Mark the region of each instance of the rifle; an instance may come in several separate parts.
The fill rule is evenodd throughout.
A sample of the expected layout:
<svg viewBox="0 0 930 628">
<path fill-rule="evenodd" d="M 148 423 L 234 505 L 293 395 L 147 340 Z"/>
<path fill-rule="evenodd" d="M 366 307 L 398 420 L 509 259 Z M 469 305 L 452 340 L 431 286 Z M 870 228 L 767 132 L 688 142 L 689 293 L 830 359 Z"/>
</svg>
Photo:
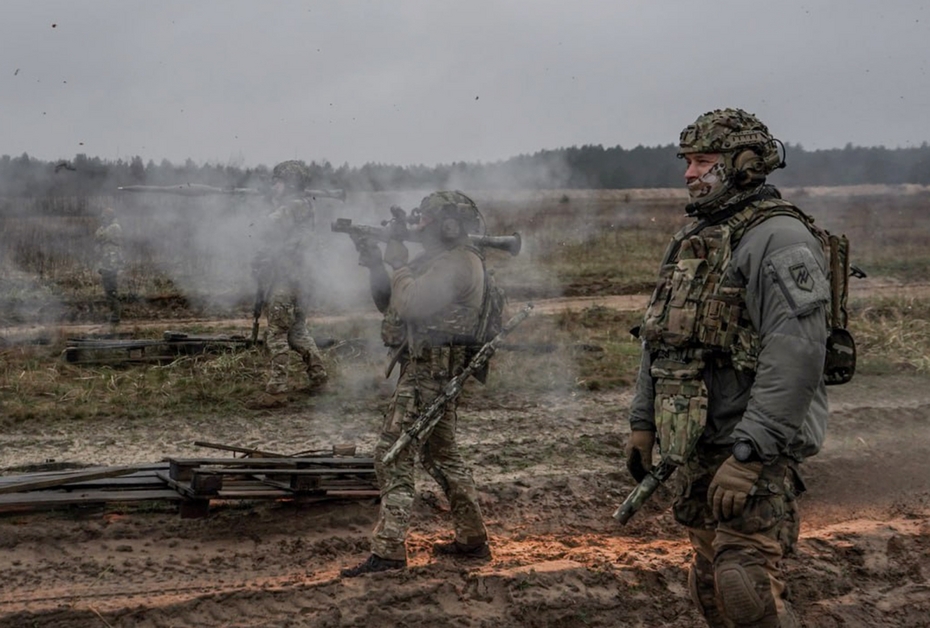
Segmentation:
<svg viewBox="0 0 930 628">
<path fill-rule="evenodd" d="M 534 306 L 530 303 L 525 306 L 505 324 L 499 333 L 482 347 L 461 373 L 450 379 L 441 392 L 417 418 L 411 426 L 402 433 L 382 458 L 382 463 L 391 464 L 414 439 L 425 440 L 442 417 L 445 405 L 460 395 L 468 377 L 481 370 L 494 354 L 506 336 L 529 316 Z"/>
<path fill-rule="evenodd" d="M 672 475 L 679 465 L 663 459 L 659 464 L 649 471 L 646 476 L 633 490 L 612 515 L 621 525 L 625 525 L 629 520 L 643 505 L 657 489 L 664 482 Z"/>
<path fill-rule="evenodd" d="M 260 325 L 260 320 L 264 307 L 266 299 L 265 289 L 263 285 L 259 284 L 256 290 L 255 299 L 253 305 L 253 320 L 251 332 L 251 343 L 253 346 L 257 345 Z"/>
<path fill-rule="evenodd" d="M 118 191 L 131 192 L 143 192 L 189 196 L 228 195 L 260 196 L 265 194 L 264 190 L 257 188 L 223 188 L 200 184 L 186 183 L 167 186 L 156 186 L 140 185 L 122 186 L 117 188 Z M 345 202 L 346 192 L 342 189 L 308 189 L 303 190 L 303 195 L 325 198 L 333 198 Z"/>
<path fill-rule="evenodd" d="M 653 494 L 662 483 L 669 479 L 676 469 L 691 458 L 703 433 L 704 423 L 696 424 L 689 424 L 688 429 L 680 429 L 668 439 L 669 447 L 658 464 L 652 468 L 638 485 L 631 492 L 614 513 L 613 517 L 618 520 L 621 525 L 626 524 L 629 520 L 644 504 Z"/>
<path fill-rule="evenodd" d="M 406 225 L 417 221 L 419 216 L 406 217 L 404 210 L 396 206 L 392 206 L 391 211 L 394 217 L 391 221 L 382 221 L 382 226 L 378 227 L 366 225 L 354 225 L 351 219 L 345 218 L 337 218 L 331 225 L 331 231 L 339 233 L 347 233 L 355 241 L 360 238 L 370 238 L 383 242 L 393 239 L 416 242 L 421 241 L 421 235 L 419 231 L 406 229 Z M 519 233 L 515 232 L 511 235 L 494 236 L 471 234 L 467 235 L 471 244 L 477 248 L 492 248 L 508 252 L 513 256 L 519 255 L 522 245 L 522 240 Z"/>
</svg>

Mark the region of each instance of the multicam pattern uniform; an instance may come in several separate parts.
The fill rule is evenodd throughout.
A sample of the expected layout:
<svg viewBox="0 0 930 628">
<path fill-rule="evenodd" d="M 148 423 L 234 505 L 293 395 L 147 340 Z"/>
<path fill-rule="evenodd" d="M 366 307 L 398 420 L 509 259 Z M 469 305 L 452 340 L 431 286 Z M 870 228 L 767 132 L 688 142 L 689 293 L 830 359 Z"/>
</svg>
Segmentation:
<svg viewBox="0 0 930 628">
<path fill-rule="evenodd" d="M 121 306 L 118 296 L 118 273 L 123 269 L 122 242 L 122 230 L 111 210 L 104 212 L 103 224 L 95 231 L 95 246 L 98 258 L 98 271 L 101 276 L 106 301 L 110 314 L 109 319 L 111 323 L 119 323 L 121 316 Z"/>
<path fill-rule="evenodd" d="M 414 467 L 417 454 L 428 472 L 438 483 L 449 500 L 457 542 L 472 545 L 487 542 L 487 532 L 483 522 L 473 478 L 456 444 L 457 401 L 447 404 L 443 416 L 420 449 L 408 446 L 390 466 L 379 462 L 386 451 L 441 391 L 449 379 L 465 367 L 468 348 L 460 341 L 467 341 L 477 328 L 484 290 L 484 266 L 479 253 L 469 246 L 458 246 L 438 253 L 425 253 L 394 273 L 391 283 L 391 302 L 385 318 L 384 339 L 389 346 L 407 342 L 400 363 L 401 371 L 390 407 L 385 416 L 375 454 L 376 470 L 381 490 L 380 517 L 373 533 L 372 552 L 383 559 L 402 560 L 406 559 L 405 540 L 415 491 Z"/>
<path fill-rule="evenodd" d="M 685 465 L 678 471 L 679 493 L 674 509 L 676 519 L 687 527 L 695 553 L 690 576 L 691 593 L 711 626 L 769 626 L 792 625 L 784 600 L 784 585 L 778 578 L 777 563 L 796 538 L 798 521 L 794 494 L 797 463 L 818 451 L 824 437 L 827 416 L 826 395 L 822 377 L 827 331 L 825 308 L 831 297 L 820 243 L 800 219 L 778 212 L 790 212 L 772 188 L 764 187 L 754 199 L 728 219 L 694 223 L 680 232 L 668 251 L 643 324 L 644 353 L 631 413 L 631 429 L 656 430 L 662 455 Z M 718 468 L 729 457 L 734 441 L 751 439 L 766 463 L 742 516 L 726 521 L 716 521 L 707 500 L 707 490 Z M 696 429 L 701 435 L 693 452 L 686 449 Z"/>
<path fill-rule="evenodd" d="M 321 355 L 307 327 L 303 301 L 306 276 L 304 260 L 313 230 L 314 216 L 312 204 L 305 198 L 296 198 L 287 201 L 269 215 L 270 230 L 267 236 L 269 243 L 256 257 L 253 266 L 258 283 L 266 290 L 267 325 L 265 343 L 271 355 L 270 371 L 266 391 L 281 392 L 287 388 L 289 349 L 296 351 L 305 365 L 312 387 L 325 381 L 326 374 Z"/>
</svg>

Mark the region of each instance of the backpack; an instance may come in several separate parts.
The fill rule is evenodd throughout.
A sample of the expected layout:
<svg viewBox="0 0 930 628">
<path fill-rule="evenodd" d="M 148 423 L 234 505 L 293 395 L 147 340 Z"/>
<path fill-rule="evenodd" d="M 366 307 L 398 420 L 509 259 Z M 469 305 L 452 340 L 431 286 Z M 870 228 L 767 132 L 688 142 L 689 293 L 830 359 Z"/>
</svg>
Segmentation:
<svg viewBox="0 0 930 628">
<path fill-rule="evenodd" d="M 820 243 L 827 263 L 827 274 L 830 283 L 831 303 L 826 315 L 826 322 L 829 333 L 824 369 L 824 380 L 827 385 L 836 385 L 848 383 L 854 375 L 856 364 L 856 347 L 854 339 L 848 329 L 848 283 L 850 275 L 863 279 L 867 275 L 859 268 L 850 264 L 850 246 L 848 238 L 844 235 L 837 236 L 814 224 L 814 219 L 793 205 L 780 199 L 773 199 L 761 203 L 754 218 L 750 223 L 755 224 L 774 215 L 790 215 L 798 218 L 817 239 Z"/>
</svg>

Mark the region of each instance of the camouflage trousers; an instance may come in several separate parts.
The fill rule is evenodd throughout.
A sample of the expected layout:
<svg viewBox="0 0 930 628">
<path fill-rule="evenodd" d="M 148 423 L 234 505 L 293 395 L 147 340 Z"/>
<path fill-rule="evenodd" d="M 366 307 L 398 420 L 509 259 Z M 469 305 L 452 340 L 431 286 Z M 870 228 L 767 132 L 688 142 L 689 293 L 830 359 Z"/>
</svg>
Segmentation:
<svg viewBox="0 0 930 628">
<path fill-rule="evenodd" d="M 268 307 L 268 322 L 265 340 L 266 345 L 271 355 L 269 376 L 266 388 L 270 392 L 278 392 L 286 389 L 288 372 L 289 350 L 296 351 L 304 364 L 312 386 L 325 380 L 326 373 L 321 354 L 307 327 L 304 313 L 293 298 L 274 296 Z"/>
<path fill-rule="evenodd" d="M 708 488 L 717 470 L 730 453 L 728 448 L 701 448 L 679 471 L 679 495 L 674 505 L 675 520 L 686 526 L 694 552 L 689 578 L 691 597 L 709 625 L 714 628 L 750 626 L 780 628 L 798 625 L 787 599 L 786 587 L 779 574 L 779 560 L 796 544 L 799 521 L 793 474 L 786 459 L 765 466 L 741 516 L 725 521 L 716 521 L 707 500 Z"/>
<path fill-rule="evenodd" d="M 108 309 L 109 309 L 109 322 L 115 324 L 120 322 L 121 316 L 121 305 L 118 296 L 118 271 L 113 269 L 100 268 L 99 272 L 101 276 L 103 288 Z"/>
<path fill-rule="evenodd" d="M 401 364 L 401 373 L 389 408 L 385 416 L 375 454 L 375 467 L 381 491 L 380 515 L 372 536 L 372 553 L 387 559 L 401 560 L 406 558 L 405 540 L 415 494 L 415 463 L 418 454 L 425 469 L 437 482 L 449 501 L 457 541 L 467 544 L 479 544 L 488 540 L 477 498 L 477 492 L 472 475 L 456 445 L 455 436 L 457 418 L 455 401 L 448 403 L 442 418 L 418 451 L 414 443 L 403 451 L 389 466 L 379 462 L 386 451 L 440 392 L 449 379 L 448 371 L 428 358 L 419 360 L 409 360 Z"/>
</svg>

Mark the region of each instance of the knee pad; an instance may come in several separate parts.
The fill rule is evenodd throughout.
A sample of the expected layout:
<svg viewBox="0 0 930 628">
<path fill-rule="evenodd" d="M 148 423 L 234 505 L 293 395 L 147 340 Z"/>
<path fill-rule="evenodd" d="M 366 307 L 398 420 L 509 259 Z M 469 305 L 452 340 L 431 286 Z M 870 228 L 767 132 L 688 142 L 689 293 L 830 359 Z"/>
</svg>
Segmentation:
<svg viewBox="0 0 930 628">
<path fill-rule="evenodd" d="M 715 578 L 713 566 L 708 560 L 696 553 L 689 571 L 688 581 L 690 597 L 711 628 L 725 628 L 727 624 L 724 621 L 719 608 L 715 588 Z"/>
<path fill-rule="evenodd" d="M 777 627 L 779 621 L 774 599 L 771 593 L 771 585 L 769 577 L 762 565 L 750 557 L 724 553 L 717 559 L 715 567 L 715 580 L 716 588 L 724 615 L 738 626 Z M 750 558 L 750 560 L 738 560 L 741 558 Z"/>
</svg>

